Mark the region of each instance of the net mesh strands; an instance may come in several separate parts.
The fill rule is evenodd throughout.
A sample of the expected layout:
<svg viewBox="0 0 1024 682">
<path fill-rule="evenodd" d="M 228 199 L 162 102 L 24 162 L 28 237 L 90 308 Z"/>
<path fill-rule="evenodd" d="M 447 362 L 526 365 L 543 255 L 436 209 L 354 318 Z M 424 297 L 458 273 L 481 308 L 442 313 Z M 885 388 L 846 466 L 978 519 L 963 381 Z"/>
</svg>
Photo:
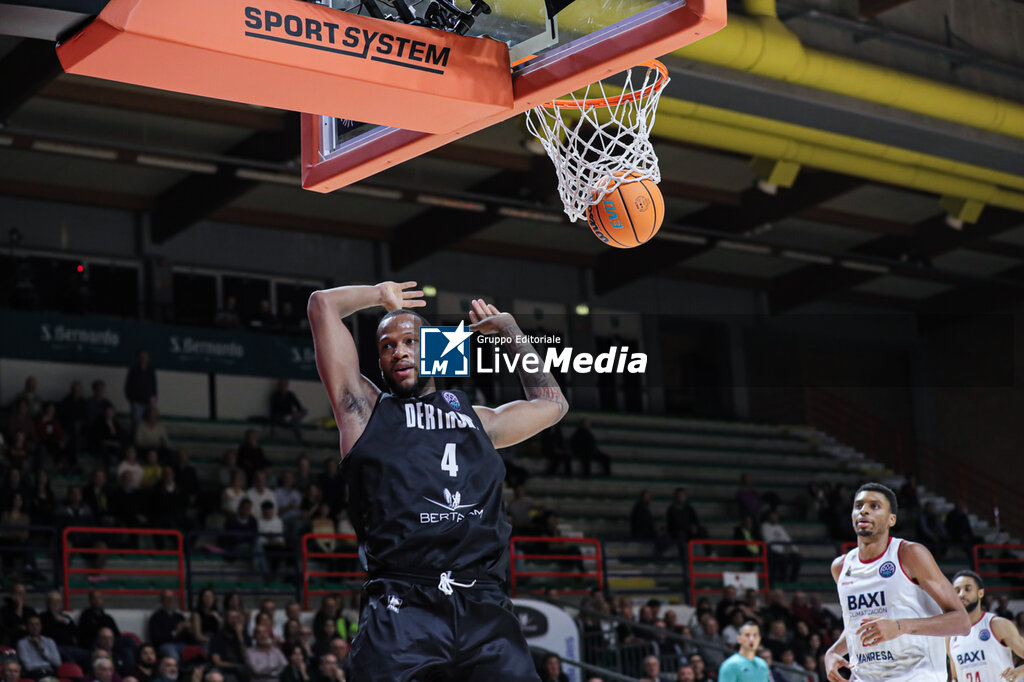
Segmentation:
<svg viewBox="0 0 1024 682">
<path fill-rule="evenodd" d="M 623 72 L 625 80 L 620 87 L 597 81 L 580 91 L 529 110 L 526 115 L 526 128 L 539 140 L 555 167 L 558 180 L 558 190 L 566 213 L 572 221 L 584 219 L 588 208 L 622 184 L 647 179 L 657 183 L 661 180 L 657 156 L 649 137 L 660 96 L 669 80 L 667 69 L 659 61 L 651 61 Z"/>
</svg>

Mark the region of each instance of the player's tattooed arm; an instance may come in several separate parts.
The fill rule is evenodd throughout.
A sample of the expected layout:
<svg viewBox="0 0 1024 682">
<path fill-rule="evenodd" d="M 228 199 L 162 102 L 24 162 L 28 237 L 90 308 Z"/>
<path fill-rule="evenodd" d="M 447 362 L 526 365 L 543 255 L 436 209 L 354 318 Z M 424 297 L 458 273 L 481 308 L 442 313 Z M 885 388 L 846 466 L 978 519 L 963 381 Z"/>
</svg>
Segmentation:
<svg viewBox="0 0 1024 682">
<path fill-rule="evenodd" d="M 529 364 L 539 369 L 539 356 L 510 314 L 499 312 L 494 306 L 477 299 L 472 302 L 470 330 L 487 335 L 499 335 L 503 339 L 502 348 L 506 354 L 519 354 L 517 369 L 527 399 L 505 404 L 495 409 L 479 407 L 475 409 L 495 447 L 507 447 L 527 439 L 559 421 L 568 412 L 568 403 L 551 373 L 526 371 L 523 359 L 531 355 L 538 359 Z"/>
</svg>

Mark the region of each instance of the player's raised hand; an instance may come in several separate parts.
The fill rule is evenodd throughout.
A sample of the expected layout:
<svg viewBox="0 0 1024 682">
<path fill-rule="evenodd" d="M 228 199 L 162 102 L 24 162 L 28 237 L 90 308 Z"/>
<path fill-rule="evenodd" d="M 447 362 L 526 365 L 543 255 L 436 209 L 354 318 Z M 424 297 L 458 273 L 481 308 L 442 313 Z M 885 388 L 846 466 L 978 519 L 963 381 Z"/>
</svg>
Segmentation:
<svg viewBox="0 0 1024 682">
<path fill-rule="evenodd" d="M 515 324 L 514 318 L 508 313 L 501 313 L 495 306 L 488 304 L 482 299 L 474 299 L 471 303 L 472 308 L 469 313 L 471 324 L 468 330 L 486 335 L 501 332 Z"/>
<path fill-rule="evenodd" d="M 841 656 L 832 652 L 826 652 L 824 660 L 828 682 L 847 682 L 840 672 L 841 669 L 851 670 L 852 666 Z"/>
<path fill-rule="evenodd" d="M 1002 672 L 999 679 L 1009 682 L 1017 682 L 1020 680 L 1024 679 L 1024 665 L 1014 668 L 1008 668 Z"/>
<path fill-rule="evenodd" d="M 381 303 L 388 312 L 403 308 L 413 308 L 426 306 L 426 302 L 423 298 L 424 294 L 422 290 L 409 290 L 417 284 L 414 280 L 400 283 L 389 281 L 376 284 L 380 295 Z"/>
<path fill-rule="evenodd" d="M 863 621 L 856 633 L 860 638 L 861 645 L 866 647 L 870 646 L 874 646 L 886 641 L 892 640 L 900 636 L 901 632 L 901 628 L 895 620 L 884 618 L 868 618 Z"/>
</svg>

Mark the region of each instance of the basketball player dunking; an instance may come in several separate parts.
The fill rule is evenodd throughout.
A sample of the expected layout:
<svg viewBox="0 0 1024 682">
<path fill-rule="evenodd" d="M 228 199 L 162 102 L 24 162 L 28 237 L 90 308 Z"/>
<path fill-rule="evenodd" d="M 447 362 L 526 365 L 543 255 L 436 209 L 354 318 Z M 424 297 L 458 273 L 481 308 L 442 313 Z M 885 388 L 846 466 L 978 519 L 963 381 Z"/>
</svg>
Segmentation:
<svg viewBox="0 0 1024 682">
<path fill-rule="evenodd" d="M 1000 682 L 1004 680 L 1011 682 L 1024 679 L 1024 665 L 1013 668 L 1013 653 L 1024 658 L 1024 641 L 1014 624 L 1009 620 L 984 611 L 981 606 L 984 590 L 983 580 L 976 572 L 963 570 L 954 575 L 953 586 L 965 608 L 972 624 L 970 633 L 965 636 L 954 636 L 948 639 L 948 653 L 953 673 L 952 679 L 962 682 Z"/>
<path fill-rule="evenodd" d="M 897 501 L 894 491 L 879 483 L 868 483 L 858 489 L 854 498 L 852 519 L 859 546 L 832 562 L 832 575 L 837 584 L 844 620 L 844 632 L 825 654 L 825 666 L 829 682 L 842 682 L 841 668 L 851 669 L 851 681 L 872 682 L 943 682 L 947 679 L 944 637 L 967 634 L 970 629 L 968 617 L 952 586 L 939 569 L 931 553 L 922 545 L 891 537 L 890 530 L 896 523 Z M 849 664 L 842 656 L 849 653 Z"/>
<path fill-rule="evenodd" d="M 343 475 L 350 492 L 349 510 L 368 580 L 364 586 L 367 598 L 351 653 L 354 679 L 364 682 L 450 681 L 455 682 L 534 682 L 539 679 L 506 592 L 510 530 L 501 497 L 506 468 L 495 449 L 519 443 L 557 422 L 567 412 L 567 402 L 550 374 L 525 372 L 523 361 L 518 363 L 526 398 L 493 409 L 472 406 L 466 394 L 455 390 L 436 391 L 433 380 L 419 376 L 419 329 L 427 321 L 410 309 L 426 305 L 414 282 L 386 282 L 373 286 L 352 286 L 314 292 L 308 306 L 318 369 L 330 399 L 339 428 Z M 342 319 L 356 312 L 381 305 L 388 311 L 378 325 L 376 336 L 381 374 L 389 392 L 382 393 L 360 373 L 356 346 Z M 480 300 L 473 300 L 469 330 L 509 339 L 505 353 L 534 353 L 511 316 Z"/>
</svg>

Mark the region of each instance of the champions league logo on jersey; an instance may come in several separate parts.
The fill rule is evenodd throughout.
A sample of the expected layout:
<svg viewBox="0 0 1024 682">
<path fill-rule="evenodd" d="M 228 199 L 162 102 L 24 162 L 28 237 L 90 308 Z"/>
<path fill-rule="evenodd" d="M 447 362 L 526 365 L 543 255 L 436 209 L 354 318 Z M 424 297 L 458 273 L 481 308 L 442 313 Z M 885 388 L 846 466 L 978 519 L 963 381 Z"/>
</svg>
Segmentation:
<svg viewBox="0 0 1024 682">
<path fill-rule="evenodd" d="M 470 376 L 469 339 L 474 333 L 464 330 L 464 323 L 460 321 L 458 327 L 435 327 L 421 326 L 420 331 L 419 374 L 423 377 L 466 377 Z"/>
<path fill-rule="evenodd" d="M 442 397 L 453 409 L 458 410 L 460 409 L 460 402 L 455 394 L 449 391 L 442 392 Z"/>
<path fill-rule="evenodd" d="M 979 639 L 982 641 L 986 641 L 990 639 L 991 635 L 990 631 L 987 629 L 982 629 L 979 634 Z"/>
<path fill-rule="evenodd" d="M 883 578 L 889 578 L 893 576 L 896 571 L 896 567 L 894 563 L 890 561 L 886 561 L 879 568 L 878 574 Z"/>
</svg>

